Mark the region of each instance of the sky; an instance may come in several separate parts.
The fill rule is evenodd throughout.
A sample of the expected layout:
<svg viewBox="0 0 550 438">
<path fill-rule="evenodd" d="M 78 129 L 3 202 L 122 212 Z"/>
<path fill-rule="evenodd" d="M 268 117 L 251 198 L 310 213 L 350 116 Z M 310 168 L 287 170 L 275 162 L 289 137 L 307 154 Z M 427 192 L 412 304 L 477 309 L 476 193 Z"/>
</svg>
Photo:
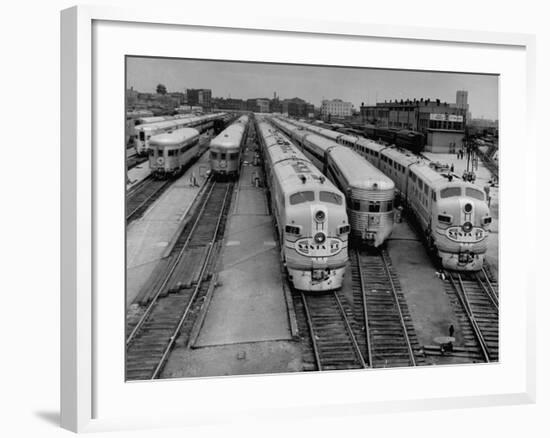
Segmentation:
<svg viewBox="0 0 550 438">
<path fill-rule="evenodd" d="M 154 92 L 158 83 L 164 84 L 169 92 L 182 91 L 187 88 L 210 88 L 213 97 L 252 98 L 272 98 L 275 91 L 281 99 L 299 97 L 319 107 L 322 100 L 338 98 L 350 102 L 358 109 L 362 102 L 369 105 L 386 100 L 422 98 L 439 99 L 444 102 L 455 103 L 457 90 L 467 90 L 470 109 L 473 118 L 498 119 L 498 76 L 475 74 L 337 67 L 277 64 L 160 58 L 127 57 L 127 88 L 132 87 L 139 92 Z"/>
</svg>

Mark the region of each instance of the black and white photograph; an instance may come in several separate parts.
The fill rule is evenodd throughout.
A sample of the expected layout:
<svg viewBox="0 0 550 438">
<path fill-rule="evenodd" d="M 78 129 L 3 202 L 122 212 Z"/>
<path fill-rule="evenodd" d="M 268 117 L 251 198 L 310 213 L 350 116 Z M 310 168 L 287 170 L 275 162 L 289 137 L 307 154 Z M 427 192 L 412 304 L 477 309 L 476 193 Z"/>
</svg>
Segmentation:
<svg viewBox="0 0 550 438">
<path fill-rule="evenodd" d="M 479 366 L 499 362 L 499 75 L 478 73 L 387 69 L 346 66 L 284 64 L 220 60 L 127 56 L 125 86 L 126 291 L 126 381 L 348 370 L 461 365 Z"/>
</svg>

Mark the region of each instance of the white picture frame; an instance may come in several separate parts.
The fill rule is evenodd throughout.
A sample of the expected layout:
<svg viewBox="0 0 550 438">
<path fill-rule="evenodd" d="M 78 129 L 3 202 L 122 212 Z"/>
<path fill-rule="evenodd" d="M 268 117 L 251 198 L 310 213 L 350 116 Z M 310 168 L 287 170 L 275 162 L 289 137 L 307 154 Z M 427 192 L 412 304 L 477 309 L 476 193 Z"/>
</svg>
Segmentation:
<svg viewBox="0 0 550 438">
<path fill-rule="evenodd" d="M 389 374 L 397 382 L 410 382 L 411 391 L 397 390 L 376 395 L 339 393 L 342 379 L 353 379 L 360 384 L 376 385 L 371 376 L 354 372 L 332 373 L 321 376 L 317 373 L 231 378 L 217 378 L 126 384 L 117 380 L 120 375 L 105 358 L 116 355 L 117 342 L 107 345 L 105 333 L 123 331 L 123 320 L 117 321 L 117 310 L 105 311 L 107 302 L 101 294 L 107 281 L 112 279 L 116 293 L 116 274 L 104 269 L 104 245 L 99 237 L 111 232 L 113 246 L 120 250 L 120 228 L 107 231 L 110 218 L 103 213 L 123 197 L 123 192 L 107 201 L 108 178 L 115 182 L 123 168 L 117 161 L 123 154 L 106 164 L 105 155 L 96 144 L 109 129 L 101 130 L 103 113 L 100 109 L 108 101 L 97 93 L 101 88 L 112 91 L 109 98 L 119 109 L 124 100 L 124 77 L 120 77 L 118 60 L 113 83 L 103 87 L 104 69 L 112 67 L 102 59 L 120 59 L 120 53 L 141 55 L 116 43 L 132 40 L 121 33 L 151 32 L 161 39 L 173 32 L 196 32 L 212 41 L 224 33 L 237 39 L 260 40 L 304 38 L 309 38 L 314 48 L 318 38 L 335 39 L 334 44 L 382 44 L 389 48 L 401 45 L 436 53 L 440 49 L 460 50 L 465 54 L 464 71 L 500 73 L 504 79 L 500 91 L 502 146 L 501 170 L 503 192 L 522 195 L 526 207 L 521 215 L 532 224 L 536 222 L 535 194 L 525 189 L 535 185 L 535 172 L 527 169 L 525 159 L 506 160 L 506 145 L 520 138 L 525 140 L 525 152 L 535 152 L 532 124 L 534 119 L 534 36 L 530 35 L 350 23 L 300 20 L 290 17 L 252 17 L 245 14 L 229 19 L 198 7 L 175 10 L 150 9 L 142 10 L 86 6 L 77 6 L 61 12 L 62 154 L 61 169 L 61 253 L 61 426 L 76 432 L 203 424 L 253 416 L 291 415 L 295 416 L 358 414 L 407 410 L 531 403 L 535 398 L 534 303 L 531 266 L 521 261 L 514 278 L 507 277 L 507 253 L 503 252 L 501 286 L 505 299 L 507 286 L 519 293 L 503 304 L 502 342 L 512 342 L 519 346 L 516 357 L 502 356 L 501 363 L 490 368 L 448 367 L 416 370 L 415 381 L 434 384 L 428 393 L 413 383 L 408 370 L 393 370 L 376 376 L 382 382 Z M 148 416 L 130 408 L 124 401 L 141 393 L 153 398 L 168 394 L 174 386 L 196 395 L 191 412 L 188 406 L 167 408 L 160 403 Z M 412 69 L 418 60 L 407 57 L 390 61 L 378 53 L 379 59 L 365 65 Z M 248 49 L 231 56 L 217 55 L 222 59 L 235 59 L 280 61 L 276 53 L 266 53 L 264 59 L 258 59 L 255 42 Z M 442 56 L 424 60 L 423 68 L 450 71 L 457 63 Z M 440 385 L 451 377 L 479 379 L 478 392 L 467 385 Z M 509 242 L 507 251 L 534 249 L 534 233 L 522 242 Z M 284 391 L 291 387 L 312 391 L 310 395 L 287 401 Z M 493 56 L 495 61 L 480 59 L 476 70 L 468 62 L 467 51 Z M 503 195 L 501 240 L 511 228 L 506 219 L 510 206 Z M 513 164 L 522 177 L 516 185 L 506 183 Z M 515 327 L 507 327 L 508 316 L 515 310 L 520 316 Z M 173 56 L 198 57 L 191 49 L 180 48 Z M 304 59 L 305 63 L 313 63 L 327 55 L 320 49 L 312 59 Z M 113 43 L 113 53 L 107 56 L 104 41 L 108 37 Z M 243 395 L 238 401 L 229 397 L 237 388 Z M 216 399 L 197 396 L 199 391 L 217 395 Z M 165 56 L 172 50 L 163 46 L 156 55 Z M 289 52 L 290 62 L 304 55 Z M 270 390 L 270 401 L 260 395 Z M 121 112 L 119 129 L 123 130 L 123 117 Z M 203 51 L 210 50 L 204 39 Z M 508 52 L 511 62 L 506 68 Z"/>
</svg>

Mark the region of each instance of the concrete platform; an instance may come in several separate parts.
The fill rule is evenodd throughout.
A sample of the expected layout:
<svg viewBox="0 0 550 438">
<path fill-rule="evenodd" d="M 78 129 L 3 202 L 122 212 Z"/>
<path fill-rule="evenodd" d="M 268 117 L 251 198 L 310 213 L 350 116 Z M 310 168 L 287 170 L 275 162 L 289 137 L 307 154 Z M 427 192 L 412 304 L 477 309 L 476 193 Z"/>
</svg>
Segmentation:
<svg viewBox="0 0 550 438">
<path fill-rule="evenodd" d="M 498 243 L 499 223 L 499 188 L 498 187 L 490 187 L 490 209 L 493 220 L 491 225 L 490 232 L 488 239 L 488 247 L 486 256 L 486 260 L 493 273 L 498 277 L 498 253 L 499 247 Z M 439 162 L 443 164 L 454 165 L 454 174 L 461 177 L 468 163 L 466 158 L 458 159 L 456 154 L 441 154 L 425 152 L 423 154 L 431 160 L 435 162 Z M 476 179 L 475 183 L 481 187 L 485 187 L 491 178 L 491 173 L 483 164 L 479 159 L 477 171 L 475 169 Z"/>
<path fill-rule="evenodd" d="M 206 178 L 209 167 L 207 154 L 204 154 L 187 172 L 171 185 L 151 207 L 146 211 L 142 217 L 133 222 L 127 227 L 126 254 L 127 279 L 126 290 L 126 299 L 127 305 L 131 304 L 163 256 L 170 243 L 176 236 L 180 226 Z M 191 185 L 190 180 L 193 172 L 199 183 L 199 187 Z"/>
<path fill-rule="evenodd" d="M 300 349 L 300 344 L 286 341 L 270 341 L 266 342 L 260 342 L 209 347 L 190 349 L 175 348 L 172 352 L 162 374 L 162 378 L 170 378 L 220 376 L 225 376 L 280 373 L 285 372 L 296 372 L 303 371 L 301 359 L 302 353 Z"/>
<path fill-rule="evenodd" d="M 441 336 L 447 336 L 449 326 L 453 323 L 455 330 L 456 345 L 461 345 L 463 338 L 459 324 L 445 290 L 445 283 L 435 275 L 436 270 L 428 256 L 425 247 L 416 234 L 405 221 L 395 224 L 393 233 L 387 244 L 387 248 L 400 281 L 403 293 L 406 299 L 420 345 L 434 345 L 434 338 Z"/>
<path fill-rule="evenodd" d="M 149 161 L 146 161 L 134 167 L 127 172 L 128 180 L 126 187 L 127 191 L 136 185 L 148 176 L 150 175 Z"/>
<path fill-rule="evenodd" d="M 223 250 L 220 257 L 218 273 L 218 286 L 215 290 L 201 330 L 194 347 L 201 347 L 267 341 L 291 340 L 291 335 L 280 270 L 278 248 L 275 239 L 272 217 L 269 213 L 264 190 L 254 186 L 254 175 L 261 174 L 258 167 L 251 165 L 243 165 L 237 190 L 234 196 L 232 211 L 227 223 Z M 245 155 L 245 161 L 252 163 L 254 152 L 248 151 Z"/>
</svg>

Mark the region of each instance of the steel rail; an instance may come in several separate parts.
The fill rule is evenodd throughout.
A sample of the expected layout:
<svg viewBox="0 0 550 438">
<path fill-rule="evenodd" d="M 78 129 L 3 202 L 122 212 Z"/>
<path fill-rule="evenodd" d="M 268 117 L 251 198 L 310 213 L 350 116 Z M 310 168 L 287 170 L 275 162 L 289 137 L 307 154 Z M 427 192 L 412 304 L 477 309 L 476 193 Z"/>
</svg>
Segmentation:
<svg viewBox="0 0 550 438">
<path fill-rule="evenodd" d="M 359 252 L 356 248 L 355 252 L 360 285 L 362 298 L 363 308 L 364 327 L 365 332 L 366 344 L 368 363 L 370 367 L 373 367 L 372 350 L 370 333 L 368 312 L 367 305 L 367 300 L 365 291 L 365 287 L 363 277 L 363 270 L 361 266 Z"/>
<path fill-rule="evenodd" d="M 487 274 L 486 270 L 482 266 L 481 272 L 486 283 L 488 291 L 490 292 L 492 299 L 492 300 L 498 310 L 499 302 L 499 298 Z"/>
<path fill-rule="evenodd" d="M 169 281 L 171 277 L 188 246 L 194 231 L 199 223 L 201 217 L 211 196 L 216 183 L 214 181 L 206 195 L 206 199 L 201 208 L 186 240 L 182 248 L 179 252 L 168 273 L 162 283 L 158 288 L 144 313 L 126 340 L 126 347 L 128 348 L 133 339 L 149 316 L 159 297 L 162 291 Z"/>
<path fill-rule="evenodd" d="M 184 312 L 180 318 L 177 326 L 169 339 L 169 343 L 164 350 L 163 354 L 150 380 L 156 379 L 162 370 L 169 354 L 177 338 L 198 293 L 202 284 L 205 273 L 211 257 L 215 241 L 217 237 L 222 219 L 224 215 L 225 206 L 229 197 L 231 185 L 228 184 L 220 212 L 212 238 L 208 245 L 209 245 L 208 251 L 203 264 L 194 290 L 184 311 Z"/>
<path fill-rule="evenodd" d="M 165 180 L 164 184 L 159 185 L 159 187 L 146 197 L 142 202 L 138 204 L 138 206 L 131 211 L 126 217 L 126 221 L 129 221 L 136 212 L 144 205 L 154 196 L 163 188 L 168 184 L 170 184 L 170 182 Z"/>
<path fill-rule="evenodd" d="M 383 261 L 384 267 L 391 286 L 392 291 L 396 304 L 400 318 L 401 323 L 405 337 L 408 351 L 413 366 L 417 366 L 416 360 L 408 333 L 398 296 L 388 264 L 386 259 L 384 250 L 382 250 L 380 254 Z"/>
<path fill-rule="evenodd" d="M 340 300 L 335 292 L 330 292 L 335 299 L 346 329 L 348 335 L 354 348 L 356 357 L 358 358 L 362 368 L 367 368 L 367 367 L 352 329 Z M 314 353 L 319 371 L 323 371 L 323 367 L 318 348 L 316 336 L 314 330 L 314 326 L 308 306 L 306 297 L 304 292 L 301 292 L 301 295 L 305 311 L 313 346 Z"/>
<path fill-rule="evenodd" d="M 338 305 L 340 311 L 343 317 L 344 322 L 348 333 L 350 337 L 357 356 L 359 359 L 362 368 L 368 368 L 364 360 L 363 356 L 361 352 L 355 336 L 352 329 L 347 316 L 340 300 L 336 292 L 334 292 L 334 296 Z"/>
<path fill-rule="evenodd" d="M 483 355 L 485 361 L 490 363 L 490 358 L 487 346 L 481 330 L 478 325 L 472 310 L 468 299 L 466 293 L 460 274 L 456 274 L 457 276 L 459 286 L 458 288 L 455 280 L 448 271 L 447 274 L 453 287 L 457 293 L 457 295 L 463 307 L 472 327 Z"/>
<path fill-rule="evenodd" d="M 485 294 L 493 306 L 498 310 L 498 302 L 494 296 L 492 291 L 489 290 L 487 286 L 480 277 L 478 273 L 475 274 L 475 278 L 477 282 L 477 283 L 481 289 Z"/>
<path fill-rule="evenodd" d="M 313 348 L 315 358 L 318 370 L 322 371 L 322 366 L 318 348 L 313 329 L 313 324 L 307 303 L 304 293 L 301 293 L 301 296 L 307 321 Z"/>
</svg>

